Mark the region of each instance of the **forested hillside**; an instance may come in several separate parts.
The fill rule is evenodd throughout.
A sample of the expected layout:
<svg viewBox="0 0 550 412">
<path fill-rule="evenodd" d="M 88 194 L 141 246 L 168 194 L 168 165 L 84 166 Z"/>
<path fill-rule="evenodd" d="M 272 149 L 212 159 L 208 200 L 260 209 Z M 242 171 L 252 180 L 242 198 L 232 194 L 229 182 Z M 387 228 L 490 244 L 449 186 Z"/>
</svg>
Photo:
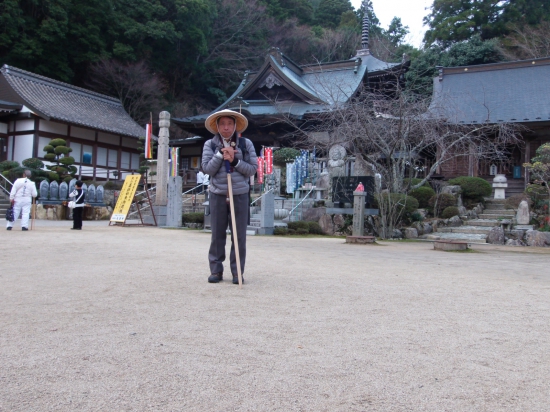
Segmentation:
<svg viewBox="0 0 550 412">
<path fill-rule="evenodd" d="M 211 109 L 224 100 L 241 80 L 245 70 L 259 68 L 269 47 L 276 47 L 299 63 L 348 59 L 360 46 L 362 12 L 354 10 L 348 0 L 4 0 L 0 8 L 0 62 L 118 97 L 136 120 L 143 122 L 149 111 L 166 109 L 179 116 Z M 371 52 L 385 61 L 400 61 L 404 52 L 414 61 L 407 83 L 425 93 L 431 93 L 431 78 L 435 66 L 486 63 L 507 59 L 548 55 L 548 23 L 550 4 L 549 0 L 436 0 L 424 19 L 429 28 L 425 38 L 425 48 L 419 51 L 404 43 L 408 32 L 397 15 L 388 28 L 382 28 L 371 6 Z"/>
</svg>

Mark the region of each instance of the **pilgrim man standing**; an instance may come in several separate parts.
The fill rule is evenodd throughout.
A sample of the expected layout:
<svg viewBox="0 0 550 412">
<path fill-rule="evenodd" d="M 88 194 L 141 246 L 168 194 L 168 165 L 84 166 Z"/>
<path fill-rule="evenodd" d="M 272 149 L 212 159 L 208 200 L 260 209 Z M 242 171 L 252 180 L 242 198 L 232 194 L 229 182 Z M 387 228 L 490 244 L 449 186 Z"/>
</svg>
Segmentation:
<svg viewBox="0 0 550 412">
<path fill-rule="evenodd" d="M 209 283 L 217 283 L 223 280 L 224 263 L 226 255 L 225 247 L 227 235 L 226 231 L 230 220 L 230 211 L 228 193 L 228 181 L 225 161 L 229 162 L 231 169 L 231 176 L 237 236 L 241 269 L 244 274 L 246 255 L 246 231 L 248 222 L 249 206 L 249 178 L 255 174 L 257 169 L 257 157 L 252 141 L 239 135 L 248 127 L 248 122 L 245 116 L 237 112 L 225 109 L 209 116 L 205 123 L 207 130 L 214 134 L 213 138 L 207 141 L 204 146 L 201 165 L 204 172 L 210 176 L 210 210 L 212 234 L 208 257 L 210 269 Z M 234 284 L 238 284 L 238 275 L 234 245 L 234 239 L 235 233 L 232 233 L 231 241 L 230 266 Z"/>
</svg>

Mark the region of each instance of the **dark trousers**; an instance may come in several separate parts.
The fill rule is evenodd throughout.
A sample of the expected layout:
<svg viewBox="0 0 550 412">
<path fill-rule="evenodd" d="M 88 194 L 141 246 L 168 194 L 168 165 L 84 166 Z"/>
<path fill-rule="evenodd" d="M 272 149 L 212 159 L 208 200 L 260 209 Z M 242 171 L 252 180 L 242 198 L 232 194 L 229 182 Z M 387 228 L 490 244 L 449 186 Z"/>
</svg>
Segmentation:
<svg viewBox="0 0 550 412">
<path fill-rule="evenodd" d="M 226 200 L 227 196 L 210 193 L 210 204 L 211 227 L 212 232 L 211 243 L 208 256 L 211 273 L 223 273 L 223 263 L 226 257 L 226 253 L 225 249 L 227 236 L 226 230 L 230 221 L 230 208 L 229 204 Z M 244 274 L 246 255 L 246 233 L 248 221 L 249 207 L 249 193 L 234 196 L 235 212 L 235 216 L 237 229 L 241 270 Z M 230 265 L 232 274 L 237 274 L 237 269 L 233 238 L 234 234 L 232 232 L 231 237 Z M 232 224 L 229 229 L 233 232 Z"/>
<path fill-rule="evenodd" d="M 82 224 L 83 208 L 81 207 L 76 207 L 74 208 L 73 209 L 73 228 L 76 229 L 80 229 L 82 228 Z"/>
</svg>

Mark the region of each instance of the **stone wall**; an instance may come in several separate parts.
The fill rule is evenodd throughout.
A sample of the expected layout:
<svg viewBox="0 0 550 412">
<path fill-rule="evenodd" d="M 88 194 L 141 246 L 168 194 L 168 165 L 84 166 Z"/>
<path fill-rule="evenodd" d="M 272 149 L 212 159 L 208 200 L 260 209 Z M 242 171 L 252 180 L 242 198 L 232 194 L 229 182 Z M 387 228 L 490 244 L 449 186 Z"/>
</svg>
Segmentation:
<svg viewBox="0 0 550 412">
<path fill-rule="evenodd" d="M 71 220 L 70 215 L 70 211 L 67 207 L 60 204 L 58 205 L 50 205 L 36 204 L 36 219 L 45 220 Z M 95 206 L 93 207 L 85 207 L 83 217 L 84 220 L 109 220 L 113 210 L 110 206 L 104 207 Z"/>
</svg>

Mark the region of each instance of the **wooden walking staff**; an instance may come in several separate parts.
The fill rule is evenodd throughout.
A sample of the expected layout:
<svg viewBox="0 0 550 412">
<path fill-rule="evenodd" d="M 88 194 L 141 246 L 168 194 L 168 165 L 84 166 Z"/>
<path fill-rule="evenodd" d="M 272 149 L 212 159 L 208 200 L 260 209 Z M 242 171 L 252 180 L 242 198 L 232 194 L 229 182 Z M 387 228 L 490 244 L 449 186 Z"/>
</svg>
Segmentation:
<svg viewBox="0 0 550 412">
<path fill-rule="evenodd" d="M 36 206 L 35 202 L 35 198 L 33 196 L 32 200 L 31 213 L 31 230 L 35 229 L 34 228 L 35 212 L 35 206 Z"/>
<path fill-rule="evenodd" d="M 235 253 L 237 269 L 239 288 L 242 288 L 242 275 L 240 261 L 240 257 L 238 240 L 237 225 L 235 218 L 235 214 L 233 194 L 232 188 L 231 171 L 231 166 L 228 160 L 226 160 L 225 164 L 227 175 L 228 189 L 228 193 L 230 204 L 230 210 L 232 226 L 233 238 Z"/>
</svg>

